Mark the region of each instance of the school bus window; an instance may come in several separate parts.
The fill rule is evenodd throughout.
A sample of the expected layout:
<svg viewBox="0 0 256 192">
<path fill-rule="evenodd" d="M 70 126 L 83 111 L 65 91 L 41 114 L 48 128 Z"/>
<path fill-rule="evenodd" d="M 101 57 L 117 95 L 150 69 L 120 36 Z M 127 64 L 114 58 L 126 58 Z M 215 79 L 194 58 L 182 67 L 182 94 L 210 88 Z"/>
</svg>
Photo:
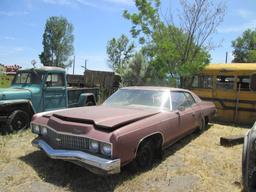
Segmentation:
<svg viewBox="0 0 256 192">
<path fill-rule="evenodd" d="M 234 76 L 217 76 L 216 82 L 216 86 L 219 90 L 220 89 L 230 90 L 234 88 L 234 78 L 235 80 Z"/>
<path fill-rule="evenodd" d="M 256 74 L 252 74 L 254 75 L 251 75 L 251 81 L 250 88 L 252 91 L 256 91 Z"/>
<path fill-rule="evenodd" d="M 212 88 L 212 77 L 210 76 L 202 76 L 202 81 L 201 79 L 202 84 L 201 87 L 204 88 Z"/>
<path fill-rule="evenodd" d="M 192 85 L 193 88 L 198 88 L 199 86 L 199 77 L 198 76 L 194 76 L 193 82 Z"/>
<path fill-rule="evenodd" d="M 193 82 L 192 87 L 195 88 L 212 88 L 212 81 L 213 83 L 212 79 L 213 80 L 212 76 L 195 76 Z"/>
<path fill-rule="evenodd" d="M 243 91 L 250 91 L 250 87 L 249 89 L 250 85 L 250 77 L 248 76 L 238 76 L 237 88 L 238 90 L 240 85 L 240 90 Z"/>
</svg>

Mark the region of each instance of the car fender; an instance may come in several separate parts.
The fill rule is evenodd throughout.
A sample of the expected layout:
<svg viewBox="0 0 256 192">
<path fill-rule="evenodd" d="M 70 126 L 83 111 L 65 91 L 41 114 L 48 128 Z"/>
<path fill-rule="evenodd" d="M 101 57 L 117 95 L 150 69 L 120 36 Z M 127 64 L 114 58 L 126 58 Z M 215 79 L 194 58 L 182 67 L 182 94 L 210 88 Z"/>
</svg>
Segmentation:
<svg viewBox="0 0 256 192">
<path fill-rule="evenodd" d="M 161 135 L 162 141 L 161 146 L 165 141 L 164 134 L 162 133 L 160 129 L 155 130 L 157 129 L 155 128 L 159 126 L 155 124 L 153 124 L 145 127 L 143 127 L 137 126 L 139 127 L 135 130 L 127 129 L 127 132 L 117 136 L 117 146 L 118 156 L 122 159 L 122 163 L 123 165 L 127 164 L 137 157 L 136 156 L 140 144 L 148 138 L 152 136 L 157 134 Z"/>
<path fill-rule="evenodd" d="M 162 146 L 164 142 L 164 136 L 162 132 L 158 131 L 157 132 L 153 132 L 153 133 L 147 135 L 140 139 L 137 145 L 135 155 L 135 157 L 137 153 L 139 148 L 140 144 L 147 139 L 155 135 L 161 135 L 161 140 L 162 138 L 161 145 Z"/>
</svg>

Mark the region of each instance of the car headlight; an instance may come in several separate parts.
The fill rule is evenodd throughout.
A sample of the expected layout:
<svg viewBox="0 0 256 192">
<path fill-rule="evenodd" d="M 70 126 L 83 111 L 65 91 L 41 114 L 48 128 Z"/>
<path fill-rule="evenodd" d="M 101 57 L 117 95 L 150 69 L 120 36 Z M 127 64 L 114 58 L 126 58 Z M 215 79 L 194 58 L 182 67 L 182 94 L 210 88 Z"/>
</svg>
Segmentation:
<svg viewBox="0 0 256 192">
<path fill-rule="evenodd" d="M 100 150 L 102 154 L 107 156 L 111 156 L 112 150 L 112 149 L 111 145 L 106 143 L 102 143 L 101 145 L 101 149 Z"/>
<path fill-rule="evenodd" d="M 40 134 L 40 126 L 35 124 L 31 124 L 32 132 L 36 134 Z"/>
<path fill-rule="evenodd" d="M 43 135 L 47 135 L 47 128 L 45 127 L 41 127 L 41 129 L 40 133 Z"/>
<path fill-rule="evenodd" d="M 89 150 L 93 152 L 98 152 L 99 150 L 99 142 L 94 140 L 90 140 L 89 143 Z"/>
</svg>

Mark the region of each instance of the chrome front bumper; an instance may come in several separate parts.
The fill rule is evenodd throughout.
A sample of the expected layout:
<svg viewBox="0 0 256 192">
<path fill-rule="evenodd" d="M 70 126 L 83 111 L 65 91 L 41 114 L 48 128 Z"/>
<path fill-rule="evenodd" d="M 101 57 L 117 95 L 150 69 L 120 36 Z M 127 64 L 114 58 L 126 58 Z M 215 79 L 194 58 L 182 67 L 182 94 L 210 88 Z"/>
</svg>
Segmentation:
<svg viewBox="0 0 256 192">
<path fill-rule="evenodd" d="M 86 152 L 70 150 L 59 150 L 54 149 L 43 140 L 38 138 L 36 138 L 36 139 L 32 141 L 32 145 L 44 151 L 50 158 L 55 159 L 60 159 L 68 161 L 70 161 L 84 167 L 90 171 L 97 174 L 115 174 L 120 172 L 121 162 L 120 164 L 120 159 L 113 159 L 115 160 L 106 159 L 86 153 Z"/>
</svg>

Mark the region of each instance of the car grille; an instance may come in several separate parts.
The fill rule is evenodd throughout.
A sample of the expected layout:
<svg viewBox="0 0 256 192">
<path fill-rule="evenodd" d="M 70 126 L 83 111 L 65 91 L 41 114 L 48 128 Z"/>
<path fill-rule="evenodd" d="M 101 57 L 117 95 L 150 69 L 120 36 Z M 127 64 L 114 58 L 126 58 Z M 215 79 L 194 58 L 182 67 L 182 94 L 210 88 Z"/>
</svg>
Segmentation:
<svg viewBox="0 0 256 192">
<path fill-rule="evenodd" d="M 57 149 L 66 149 L 79 150 L 83 151 L 88 150 L 89 146 L 89 142 L 88 138 L 76 136 L 71 135 L 63 134 L 58 133 L 48 128 L 47 131 L 47 136 L 45 136 L 46 141 L 54 148 Z"/>
</svg>

